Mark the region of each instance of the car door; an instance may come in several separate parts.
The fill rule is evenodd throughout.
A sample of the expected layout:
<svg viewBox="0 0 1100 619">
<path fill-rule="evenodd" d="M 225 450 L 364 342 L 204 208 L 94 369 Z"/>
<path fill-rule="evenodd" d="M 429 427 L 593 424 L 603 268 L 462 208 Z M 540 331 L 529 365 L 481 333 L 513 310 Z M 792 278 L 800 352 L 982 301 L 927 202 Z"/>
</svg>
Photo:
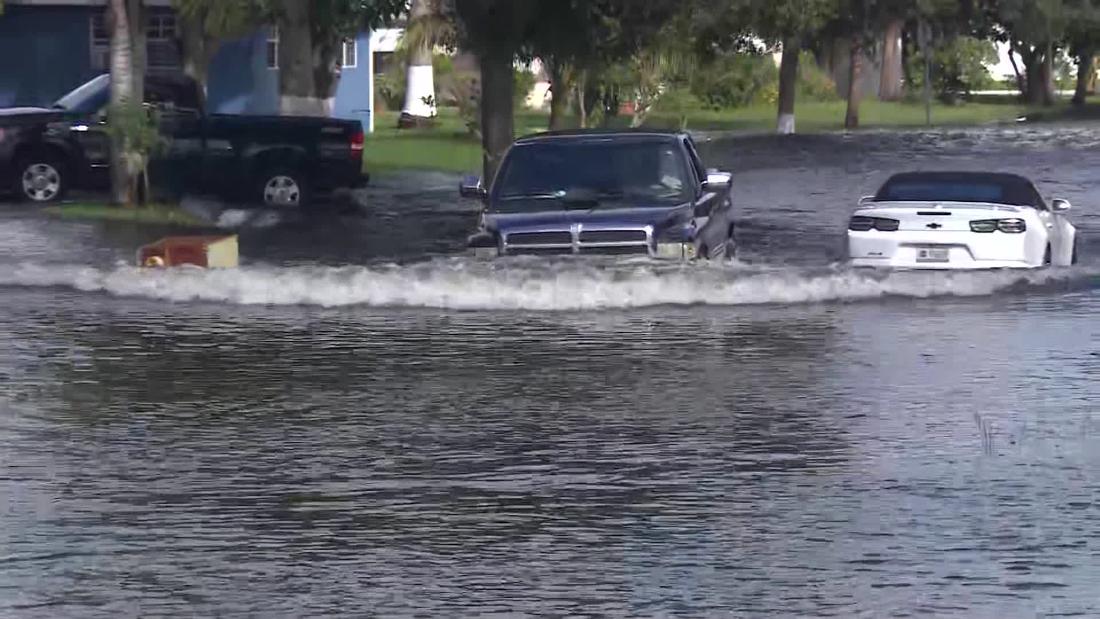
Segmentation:
<svg viewBox="0 0 1100 619">
<path fill-rule="evenodd" d="M 110 182 L 109 172 L 111 141 L 107 126 L 107 111 L 105 107 L 83 120 L 70 124 L 70 134 L 77 144 L 79 151 L 82 155 L 84 168 L 81 173 L 82 185 L 93 188 L 102 188 L 108 186 Z"/>
<path fill-rule="evenodd" d="M 1031 191 L 1031 198 L 1032 206 L 1046 229 L 1048 241 L 1051 251 L 1052 262 L 1056 264 L 1062 262 L 1062 257 L 1066 256 L 1068 251 L 1066 246 L 1065 227 L 1064 223 L 1061 219 L 1061 214 L 1053 213 L 1037 191 L 1032 186 Z"/>
<path fill-rule="evenodd" d="M 705 184 L 707 173 L 690 138 L 685 136 L 682 141 L 696 185 L 695 221 L 701 244 L 711 251 L 725 243 L 725 232 L 728 228 L 728 224 L 725 220 L 727 216 L 721 207 L 723 196 L 716 192 L 707 190 Z"/>
</svg>

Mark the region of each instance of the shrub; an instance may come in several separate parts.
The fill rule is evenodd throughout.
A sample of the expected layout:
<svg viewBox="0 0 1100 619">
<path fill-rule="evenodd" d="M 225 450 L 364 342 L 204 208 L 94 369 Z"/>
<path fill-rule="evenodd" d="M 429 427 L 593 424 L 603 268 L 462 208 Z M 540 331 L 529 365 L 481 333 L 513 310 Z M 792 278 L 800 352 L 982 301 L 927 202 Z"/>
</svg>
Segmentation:
<svg viewBox="0 0 1100 619">
<path fill-rule="evenodd" d="M 814 101 L 828 102 L 841 100 L 837 90 L 836 85 L 831 76 L 818 66 L 816 59 L 811 52 L 803 52 L 800 58 L 797 92 L 798 98 Z"/>
<path fill-rule="evenodd" d="M 537 78 L 533 73 L 525 69 L 516 69 L 515 74 L 514 96 L 516 108 L 521 109 L 525 107 L 527 98 L 536 84 Z"/>
<path fill-rule="evenodd" d="M 952 103 L 976 90 L 981 90 L 995 86 L 996 82 L 988 70 L 988 66 L 997 62 L 998 58 L 996 47 L 993 42 L 967 37 L 959 37 L 936 46 L 931 55 L 932 90 L 941 101 Z M 923 56 L 919 49 L 910 54 L 909 72 L 912 77 L 911 93 L 918 93 L 924 88 L 925 65 Z"/>
<path fill-rule="evenodd" d="M 720 56 L 694 72 L 691 78 L 690 92 L 705 105 L 715 109 L 738 107 L 744 106 L 766 97 L 767 86 L 776 84 L 778 80 L 778 69 L 770 55 L 735 54 Z"/>
</svg>

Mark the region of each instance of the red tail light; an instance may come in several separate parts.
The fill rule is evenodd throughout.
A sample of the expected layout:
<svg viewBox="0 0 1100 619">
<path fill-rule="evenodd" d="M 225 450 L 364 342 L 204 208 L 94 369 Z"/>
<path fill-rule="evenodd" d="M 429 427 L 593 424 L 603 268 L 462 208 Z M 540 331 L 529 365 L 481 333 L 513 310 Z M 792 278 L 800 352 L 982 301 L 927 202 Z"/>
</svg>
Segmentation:
<svg viewBox="0 0 1100 619">
<path fill-rule="evenodd" d="M 364 149 L 365 136 L 363 131 L 360 127 L 351 137 L 350 142 L 350 148 L 352 152 L 362 152 Z"/>
</svg>

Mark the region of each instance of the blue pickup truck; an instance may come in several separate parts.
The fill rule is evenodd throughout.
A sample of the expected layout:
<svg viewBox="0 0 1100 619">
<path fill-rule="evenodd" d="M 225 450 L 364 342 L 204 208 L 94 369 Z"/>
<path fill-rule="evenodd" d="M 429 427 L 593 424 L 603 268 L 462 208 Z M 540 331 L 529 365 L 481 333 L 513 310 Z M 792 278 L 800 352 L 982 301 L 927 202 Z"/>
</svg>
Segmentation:
<svg viewBox="0 0 1100 619">
<path fill-rule="evenodd" d="M 629 254 L 676 259 L 734 257 L 736 250 L 730 173 L 705 169 L 691 136 L 683 133 L 643 131 L 574 131 L 538 134 L 518 140 L 505 155 L 494 181 L 488 188 L 477 177 L 467 177 L 460 188 L 461 195 L 484 202 L 477 232 L 467 242 L 476 255 L 491 257 L 524 254 Z"/>
<path fill-rule="evenodd" d="M 282 207 L 301 207 L 319 192 L 361 186 L 368 180 L 362 171 L 364 135 L 360 122 L 326 118 L 263 116 L 209 115 L 203 111 L 197 85 L 187 78 L 148 77 L 145 87 L 145 105 L 154 110 L 167 145 L 150 163 L 151 181 L 174 193 L 195 192 L 219 194 L 227 198 Z M 106 187 L 109 183 L 109 137 L 106 130 L 110 77 L 103 74 L 62 97 L 52 107 L 0 109 L 0 189 L 10 189 L 21 199 L 39 204 L 61 200 L 69 189 Z"/>
</svg>

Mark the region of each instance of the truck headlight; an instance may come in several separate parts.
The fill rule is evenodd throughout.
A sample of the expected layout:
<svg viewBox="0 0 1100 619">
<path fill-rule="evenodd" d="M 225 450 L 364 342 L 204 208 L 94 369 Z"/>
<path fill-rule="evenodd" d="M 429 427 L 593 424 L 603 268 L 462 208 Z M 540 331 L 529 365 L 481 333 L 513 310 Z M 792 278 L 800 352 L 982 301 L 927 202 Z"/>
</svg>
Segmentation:
<svg viewBox="0 0 1100 619">
<path fill-rule="evenodd" d="M 696 248 L 693 242 L 671 241 L 666 241 L 662 242 L 658 242 L 656 254 L 657 258 L 681 260 L 693 260 L 696 256 Z"/>
</svg>

